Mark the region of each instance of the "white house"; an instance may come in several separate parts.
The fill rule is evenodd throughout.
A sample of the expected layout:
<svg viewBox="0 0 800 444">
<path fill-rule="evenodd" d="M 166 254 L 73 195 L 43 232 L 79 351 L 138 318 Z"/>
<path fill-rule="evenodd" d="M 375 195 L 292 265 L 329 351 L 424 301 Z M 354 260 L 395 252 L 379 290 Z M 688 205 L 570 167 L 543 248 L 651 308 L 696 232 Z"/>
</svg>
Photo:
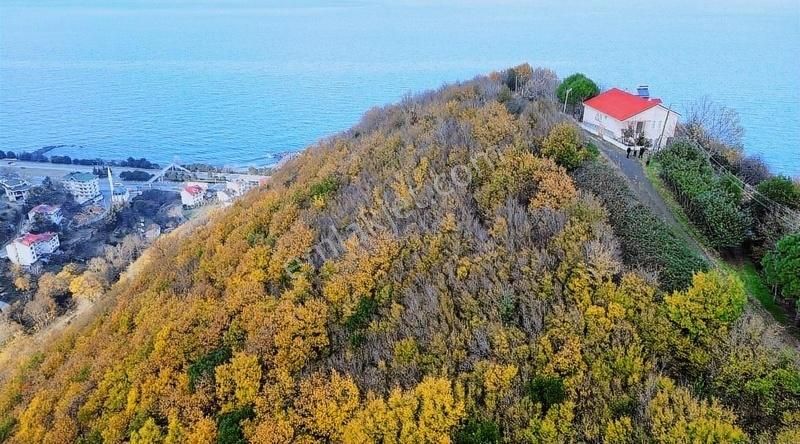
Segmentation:
<svg viewBox="0 0 800 444">
<path fill-rule="evenodd" d="M 206 188 L 205 184 L 191 183 L 187 183 L 181 190 L 180 192 L 182 204 L 187 207 L 194 207 L 204 202 Z"/>
<path fill-rule="evenodd" d="M 59 206 L 43 204 L 41 204 L 32 208 L 28 213 L 28 219 L 32 224 L 38 216 L 55 224 L 60 224 L 63 219 L 63 215 Z"/>
<path fill-rule="evenodd" d="M 81 172 L 73 172 L 64 177 L 63 182 L 66 189 L 72 195 L 78 204 L 82 204 L 88 201 L 101 197 L 98 177 L 91 173 Z"/>
<path fill-rule="evenodd" d="M 16 178 L 4 178 L 0 180 L 0 184 L 3 188 L 7 197 L 11 202 L 24 201 L 27 197 L 30 190 L 30 184 L 24 180 Z"/>
<path fill-rule="evenodd" d="M 44 255 L 55 252 L 59 246 L 59 239 L 57 233 L 47 232 L 46 233 L 36 234 L 28 233 L 16 239 L 7 245 L 6 249 L 9 260 L 18 265 L 24 266 L 28 266 L 32 265 L 36 262 Z"/>
<path fill-rule="evenodd" d="M 637 95 L 615 88 L 606 91 L 584 102 L 583 125 L 588 129 L 596 134 L 621 141 L 623 137 L 623 130 L 629 128 L 633 130 L 634 139 L 641 134 L 652 142 L 654 147 L 663 147 L 669 138 L 674 136 L 679 114 L 663 105 L 660 99 L 650 98 L 647 87 L 640 87 Z"/>
</svg>

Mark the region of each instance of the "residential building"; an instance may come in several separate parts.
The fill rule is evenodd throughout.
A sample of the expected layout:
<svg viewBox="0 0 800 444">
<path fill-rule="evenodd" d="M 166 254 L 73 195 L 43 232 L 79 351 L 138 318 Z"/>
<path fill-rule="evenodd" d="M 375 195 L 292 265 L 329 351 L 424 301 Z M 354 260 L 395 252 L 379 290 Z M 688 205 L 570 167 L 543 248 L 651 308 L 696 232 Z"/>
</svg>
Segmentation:
<svg viewBox="0 0 800 444">
<path fill-rule="evenodd" d="M 225 205 L 232 203 L 235 198 L 235 194 L 231 191 L 226 189 L 227 190 L 218 190 L 216 193 L 218 201 Z"/>
<path fill-rule="evenodd" d="M 583 126 L 596 134 L 622 142 L 625 137 L 623 131 L 628 129 L 632 130 L 633 140 L 641 135 L 652 142 L 653 147 L 661 147 L 666 145 L 668 139 L 674 136 L 679 114 L 663 105 L 661 99 L 649 98 L 649 91 L 647 87 L 640 87 L 637 94 L 632 94 L 617 88 L 613 88 L 598 95 L 584 102 Z"/>
<path fill-rule="evenodd" d="M 196 207 L 204 202 L 206 188 L 204 184 L 192 183 L 187 183 L 181 190 L 180 192 L 182 204 L 186 207 Z"/>
<path fill-rule="evenodd" d="M 72 195 L 78 204 L 82 204 L 88 201 L 97 199 L 102 197 L 100 193 L 99 182 L 98 177 L 91 173 L 83 172 L 73 172 L 64 177 L 63 183 L 68 192 Z"/>
<path fill-rule="evenodd" d="M 226 182 L 226 190 L 234 196 L 242 196 L 247 192 L 259 186 L 259 182 L 258 178 L 238 178 L 231 181 Z"/>
<path fill-rule="evenodd" d="M 28 213 L 28 220 L 32 223 L 39 217 L 55 224 L 60 224 L 63 219 L 63 215 L 59 206 L 54 205 L 40 204 L 31 209 Z"/>
<path fill-rule="evenodd" d="M 30 266 L 37 262 L 43 256 L 55 252 L 59 246 L 59 239 L 57 233 L 48 232 L 37 234 L 28 233 L 14 240 L 6 246 L 6 250 L 9 260 L 17 265 L 26 266 Z"/>
<path fill-rule="evenodd" d="M 112 190 L 112 206 L 117 207 L 125 206 L 129 202 L 130 198 L 130 193 L 126 187 L 119 184 L 115 184 Z"/>
<path fill-rule="evenodd" d="M 2 178 L 0 181 L 0 186 L 2 186 L 9 201 L 14 202 L 24 202 L 27 197 L 31 187 L 29 183 L 24 180 L 17 178 Z"/>
</svg>

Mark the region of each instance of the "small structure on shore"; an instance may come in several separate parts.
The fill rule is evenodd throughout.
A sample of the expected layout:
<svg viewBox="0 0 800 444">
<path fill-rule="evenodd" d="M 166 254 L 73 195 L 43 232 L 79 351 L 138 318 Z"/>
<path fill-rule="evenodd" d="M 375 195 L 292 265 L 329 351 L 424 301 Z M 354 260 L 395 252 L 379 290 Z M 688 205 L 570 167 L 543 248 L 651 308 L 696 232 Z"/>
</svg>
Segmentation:
<svg viewBox="0 0 800 444">
<path fill-rule="evenodd" d="M 29 183 L 22 179 L 10 177 L 0 179 L 0 186 L 2 186 L 9 201 L 14 202 L 23 202 L 26 200 L 31 187 Z"/>
<path fill-rule="evenodd" d="M 13 263 L 22 266 L 30 266 L 34 264 L 43 256 L 54 252 L 60 247 L 59 238 L 57 233 L 49 232 L 38 234 L 28 233 L 19 237 L 7 245 L 6 249 L 9 260 Z"/>
<path fill-rule="evenodd" d="M 674 136 L 679 114 L 663 105 L 661 100 L 649 97 L 649 88 L 641 85 L 637 90 L 637 94 L 632 94 L 617 88 L 613 88 L 598 95 L 584 102 L 583 126 L 588 130 L 602 137 L 606 137 L 623 142 L 626 138 L 650 140 L 653 147 L 663 147 L 669 138 Z"/>
</svg>

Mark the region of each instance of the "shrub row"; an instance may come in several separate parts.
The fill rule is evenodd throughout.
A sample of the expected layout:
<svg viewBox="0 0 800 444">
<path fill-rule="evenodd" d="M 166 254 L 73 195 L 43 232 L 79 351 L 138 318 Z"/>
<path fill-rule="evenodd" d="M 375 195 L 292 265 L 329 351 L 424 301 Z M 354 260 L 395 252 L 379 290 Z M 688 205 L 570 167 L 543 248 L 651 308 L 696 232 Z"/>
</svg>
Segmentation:
<svg viewBox="0 0 800 444">
<path fill-rule="evenodd" d="M 625 262 L 630 265 L 637 265 L 658 274 L 661 286 L 667 292 L 686 288 L 690 285 L 693 273 L 708 268 L 707 262 L 697 254 L 646 206 L 639 201 L 623 177 L 608 165 L 599 161 L 586 162 L 574 174 L 574 180 L 579 187 L 596 195 L 603 202 L 609 213 L 609 221 L 620 241 Z"/>
<path fill-rule="evenodd" d="M 717 176 L 706 156 L 698 149 L 686 143 L 676 143 L 657 154 L 656 158 L 661 164 L 661 176 L 674 193 L 690 218 L 707 237 L 712 247 L 718 249 L 737 248 L 743 244 L 750 224 L 748 215 L 740 209 L 739 200 L 740 193 L 732 192 L 729 182 Z"/>
</svg>

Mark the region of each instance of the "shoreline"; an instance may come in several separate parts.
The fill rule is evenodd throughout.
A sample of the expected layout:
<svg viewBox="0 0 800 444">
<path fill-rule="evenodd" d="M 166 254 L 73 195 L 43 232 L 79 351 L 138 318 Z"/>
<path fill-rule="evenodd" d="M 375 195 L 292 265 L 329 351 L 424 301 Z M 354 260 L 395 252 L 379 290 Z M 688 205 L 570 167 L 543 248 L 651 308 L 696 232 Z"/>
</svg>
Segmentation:
<svg viewBox="0 0 800 444">
<path fill-rule="evenodd" d="M 0 167 L 10 167 L 19 166 L 23 168 L 36 168 L 58 170 L 92 170 L 96 167 L 108 167 L 135 171 L 158 172 L 175 162 L 169 162 L 163 163 L 155 162 L 143 157 L 139 158 L 129 157 L 123 160 L 111 160 L 99 158 L 88 159 L 57 155 L 47 156 L 43 154 L 64 145 L 42 147 L 32 152 L 22 152 L 18 154 L 13 151 L 0 151 Z M 284 151 L 276 153 L 270 155 L 274 161 L 261 165 L 241 165 L 235 166 L 214 164 L 203 162 L 177 162 L 177 164 L 193 172 L 231 173 L 240 174 L 259 174 L 277 168 L 290 159 L 300 154 L 303 150 L 294 151 Z"/>
</svg>

